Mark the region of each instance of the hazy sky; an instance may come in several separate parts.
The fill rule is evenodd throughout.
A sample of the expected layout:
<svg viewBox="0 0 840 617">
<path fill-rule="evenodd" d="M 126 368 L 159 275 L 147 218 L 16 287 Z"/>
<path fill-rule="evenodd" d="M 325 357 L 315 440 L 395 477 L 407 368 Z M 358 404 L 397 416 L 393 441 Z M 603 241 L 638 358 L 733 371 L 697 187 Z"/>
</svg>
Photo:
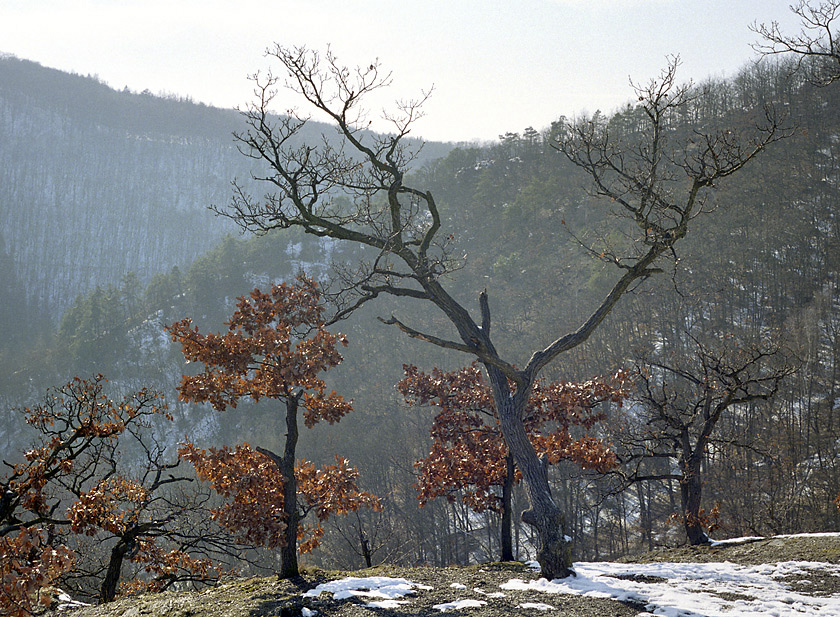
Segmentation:
<svg viewBox="0 0 840 617">
<path fill-rule="evenodd" d="M 679 74 L 683 80 L 730 76 L 756 56 L 750 46 L 757 38 L 748 28 L 751 23 L 779 21 L 787 32 L 800 30 L 789 8 L 791 0 L 147 0 L 0 0 L 0 51 L 79 74 L 94 74 L 115 88 L 173 93 L 221 107 L 243 106 L 252 96 L 247 75 L 269 66 L 263 51 L 274 43 L 323 49 L 328 45 L 348 65 L 367 65 L 376 57 L 395 74 L 390 100 L 411 98 L 434 85 L 434 93 L 414 134 L 437 140 L 494 139 L 506 131 L 520 131 L 530 125 L 540 130 L 562 115 L 615 109 L 632 96 L 628 80 L 644 82 L 660 72 L 668 55 L 679 54 L 683 63 Z"/>
</svg>

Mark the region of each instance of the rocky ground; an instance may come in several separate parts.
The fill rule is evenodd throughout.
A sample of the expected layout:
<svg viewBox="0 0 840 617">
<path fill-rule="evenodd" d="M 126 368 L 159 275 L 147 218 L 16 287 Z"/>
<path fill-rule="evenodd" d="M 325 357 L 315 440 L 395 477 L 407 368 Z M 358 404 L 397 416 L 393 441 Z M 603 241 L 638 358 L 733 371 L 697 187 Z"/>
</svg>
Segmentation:
<svg viewBox="0 0 840 617">
<path fill-rule="evenodd" d="M 554 595 L 544 600 L 557 610 L 546 612 L 520 608 L 521 604 L 539 601 L 532 592 L 506 590 L 501 598 L 500 586 L 513 578 L 532 580 L 540 577 L 521 563 L 500 563 L 465 567 L 431 568 L 402 568 L 386 566 L 354 572 L 333 572 L 309 570 L 296 580 L 279 580 L 273 577 L 231 581 L 214 588 L 198 592 L 174 592 L 121 599 L 107 605 L 60 612 L 73 617 L 242 617 L 315 615 L 341 617 L 358 617 L 376 615 L 415 617 L 446 614 L 434 606 L 458 600 L 473 600 L 486 603 L 477 608 L 469 608 L 453 613 L 489 617 L 497 617 L 526 614 L 559 614 L 578 617 L 630 617 L 644 611 L 644 606 L 605 599 L 567 595 Z M 711 547 L 687 547 L 657 551 L 639 557 L 634 562 L 715 562 L 726 561 L 743 564 L 755 564 L 794 560 L 840 563 L 840 537 L 817 536 L 753 540 L 735 544 Z M 392 608 L 370 608 L 364 598 L 335 599 L 332 593 L 323 592 L 317 597 L 305 597 L 304 593 L 320 584 L 347 576 L 362 577 L 391 577 L 408 579 L 422 587 L 406 598 L 409 602 Z M 821 579 L 786 580 L 793 590 L 821 596 L 840 593 L 840 577 L 827 575 Z"/>
</svg>

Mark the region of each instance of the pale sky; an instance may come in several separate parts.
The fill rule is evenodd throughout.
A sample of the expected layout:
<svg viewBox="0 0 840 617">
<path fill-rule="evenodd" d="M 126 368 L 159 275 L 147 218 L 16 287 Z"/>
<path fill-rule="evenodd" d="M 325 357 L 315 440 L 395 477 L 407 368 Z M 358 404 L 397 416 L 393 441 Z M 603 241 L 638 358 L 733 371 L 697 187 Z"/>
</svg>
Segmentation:
<svg viewBox="0 0 840 617">
<path fill-rule="evenodd" d="M 799 32 L 798 22 L 788 8 L 793 0 L 149 0 L 0 0 L 0 51 L 50 67 L 97 76 L 114 88 L 175 94 L 220 107 L 245 107 L 253 91 L 247 75 L 269 67 L 264 51 L 275 43 L 331 49 L 347 66 L 367 65 L 377 57 L 395 76 L 388 100 L 412 98 L 434 85 L 434 93 L 412 134 L 439 141 L 491 140 L 508 131 L 520 132 L 529 125 L 541 130 L 562 115 L 573 116 L 582 112 L 613 111 L 632 97 L 628 81 L 645 82 L 659 73 L 669 55 L 680 55 L 683 64 L 678 74 L 682 81 L 729 76 L 757 57 L 750 46 L 758 37 L 748 29 L 751 23 L 779 21 L 786 32 Z M 378 114 L 385 100 L 372 110 Z"/>
</svg>

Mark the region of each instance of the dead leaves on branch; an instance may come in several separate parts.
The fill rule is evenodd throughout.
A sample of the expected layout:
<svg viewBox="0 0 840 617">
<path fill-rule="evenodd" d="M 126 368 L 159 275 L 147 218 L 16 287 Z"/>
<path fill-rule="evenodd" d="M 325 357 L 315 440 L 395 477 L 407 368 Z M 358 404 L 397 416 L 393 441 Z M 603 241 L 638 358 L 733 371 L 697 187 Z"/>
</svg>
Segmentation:
<svg viewBox="0 0 840 617">
<path fill-rule="evenodd" d="M 350 404 L 334 392 L 327 392 L 326 384 L 318 375 L 323 371 L 338 365 L 343 359 L 337 348 L 347 345 L 344 335 L 332 333 L 325 329 L 320 290 L 315 282 L 301 274 L 295 284 L 277 284 L 266 294 L 257 289 L 238 299 L 237 309 L 227 323 L 228 331 L 220 334 L 201 334 L 188 318 L 168 326 L 167 330 L 175 341 L 179 343 L 188 362 L 201 362 L 205 370 L 194 376 L 184 376 L 178 388 L 181 400 L 199 403 L 207 402 L 220 411 L 236 406 L 241 398 L 248 397 L 258 402 L 261 398 L 288 400 L 302 390 L 305 394 L 305 423 L 310 427 L 321 419 L 333 423 L 351 410 Z"/>
<path fill-rule="evenodd" d="M 232 449 L 226 446 L 221 448 L 200 449 L 190 443 L 184 443 L 179 450 L 179 457 L 193 464 L 198 478 L 210 484 L 214 491 L 227 500 L 226 504 L 212 511 L 212 516 L 219 524 L 235 533 L 239 542 L 272 548 L 279 546 L 286 526 L 282 519 L 283 497 L 283 479 L 272 461 L 254 450 L 247 444 L 241 444 Z"/>
<path fill-rule="evenodd" d="M 102 480 L 91 489 L 83 493 L 80 497 L 68 510 L 68 516 L 71 522 L 71 528 L 74 533 L 83 533 L 91 536 L 96 535 L 100 528 L 120 537 L 130 526 L 136 525 L 142 509 L 148 502 L 150 495 L 148 488 L 120 476 L 116 476 Z"/>
<path fill-rule="evenodd" d="M 410 405 L 430 405 L 438 409 L 430 432 L 434 444 L 429 455 L 415 464 L 419 473 L 417 488 L 421 505 L 442 495 L 453 501 L 457 495 L 475 512 L 490 510 L 501 512 L 503 505 L 495 487 L 503 487 L 507 473 L 506 461 L 508 450 L 501 433 L 490 386 L 477 366 L 473 365 L 448 373 L 435 368 L 429 374 L 409 365 L 404 366 L 405 378 L 398 383 L 398 389 Z M 610 402 L 620 405 L 627 395 L 628 377 L 623 371 L 612 376 L 581 382 L 536 382 L 523 421 L 527 433 L 536 451 L 546 455 L 551 465 L 567 459 L 585 468 L 602 472 L 616 467 L 616 456 L 602 440 L 585 433 L 606 417 L 597 409 L 601 403 Z M 517 469 L 514 480 L 520 482 L 521 476 Z"/>
<path fill-rule="evenodd" d="M 160 415 L 171 418 L 158 393 L 144 389 L 134 393 L 116 403 L 104 393 L 105 378 L 99 375 L 89 380 L 77 378 L 61 387 L 49 391 L 43 404 L 23 410 L 27 422 L 37 430 L 36 442 L 24 454 L 25 462 L 13 466 L 10 475 L 2 481 L 2 488 L 14 495 L 7 507 L 9 512 L 0 513 L 4 517 L 17 507 L 29 513 L 29 521 L 36 523 L 48 513 L 54 501 L 51 492 L 52 486 L 72 484 L 74 477 L 87 474 L 113 454 L 119 438 L 128 428 L 146 426 L 150 417 Z"/>
<path fill-rule="evenodd" d="M 284 479 L 271 459 L 245 444 L 230 447 L 201 449 L 190 443 L 184 443 L 179 451 L 180 456 L 194 465 L 199 479 L 208 482 L 216 492 L 228 501 L 223 506 L 213 511 L 214 520 L 238 536 L 243 543 L 274 548 L 283 546 L 285 528 L 283 494 Z M 359 471 L 344 458 L 336 457 L 336 464 L 317 469 L 311 462 L 299 461 L 295 468 L 301 517 L 313 512 L 318 521 L 310 525 L 300 524 L 297 531 L 300 553 L 307 553 L 317 548 L 324 533 L 321 523 L 333 515 L 343 515 L 365 507 L 380 511 L 382 505 L 376 496 L 360 490 L 358 485 Z"/>
<path fill-rule="evenodd" d="M 71 570 L 75 563 L 74 554 L 64 546 L 53 547 L 49 545 L 41 529 L 24 527 L 19 530 L 16 535 L 0 537 L 0 608 L 7 617 L 29 617 L 33 611 L 33 602 L 36 598 L 38 590 L 49 585 L 62 575 Z M 43 603 L 48 605 L 52 602 L 49 595 L 43 595 Z"/>
<path fill-rule="evenodd" d="M 132 558 L 133 562 L 143 564 L 144 571 L 150 576 L 146 579 L 137 578 L 122 583 L 120 589 L 122 594 L 132 595 L 142 593 L 163 591 L 175 581 L 216 581 L 223 575 L 223 570 L 219 564 L 208 558 L 199 558 L 179 549 L 164 551 L 159 545 L 149 540 L 140 540 L 138 553 Z"/>
</svg>

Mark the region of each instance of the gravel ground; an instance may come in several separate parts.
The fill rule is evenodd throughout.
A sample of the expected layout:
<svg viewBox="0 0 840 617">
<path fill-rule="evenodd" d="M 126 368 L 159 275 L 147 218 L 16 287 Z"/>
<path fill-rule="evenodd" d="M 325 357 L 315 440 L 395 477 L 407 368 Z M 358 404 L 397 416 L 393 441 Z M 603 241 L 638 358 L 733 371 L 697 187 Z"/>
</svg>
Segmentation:
<svg viewBox="0 0 840 617">
<path fill-rule="evenodd" d="M 519 563 L 501 563 L 462 567 L 432 568 L 403 568 L 387 566 L 352 572 L 328 572 L 315 569 L 306 571 L 302 577 L 291 581 L 271 577 L 232 581 L 200 592 L 173 592 L 121 599 L 107 605 L 55 613 L 71 617 L 257 617 L 261 616 L 296 617 L 313 610 L 323 617 L 358 617 L 375 615 L 399 617 L 455 614 L 483 617 L 554 614 L 577 617 L 632 617 L 643 611 L 645 607 L 611 600 L 567 595 L 539 596 L 533 592 L 505 591 L 503 597 L 488 595 L 500 592 L 500 585 L 513 578 L 532 580 L 540 576 Z M 745 565 L 795 560 L 840 563 L 840 536 L 811 536 L 755 540 L 715 547 L 687 547 L 656 551 L 624 562 L 717 562 L 728 561 Z M 336 600 L 331 593 L 323 592 L 317 597 L 304 597 L 304 593 L 320 584 L 347 576 L 362 577 L 374 576 L 404 578 L 431 589 L 422 588 L 396 608 L 372 608 L 359 598 Z M 840 577 L 812 578 L 786 581 L 795 590 L 812 595 L 840 594 Z M 479 607 L 444 613 L 433 607 L 456 600 L 474 600 L 487 603 Z M 547 612 L 523 609 L 520 603 L 544 602 L 558 610 Z"/>
</svg>

